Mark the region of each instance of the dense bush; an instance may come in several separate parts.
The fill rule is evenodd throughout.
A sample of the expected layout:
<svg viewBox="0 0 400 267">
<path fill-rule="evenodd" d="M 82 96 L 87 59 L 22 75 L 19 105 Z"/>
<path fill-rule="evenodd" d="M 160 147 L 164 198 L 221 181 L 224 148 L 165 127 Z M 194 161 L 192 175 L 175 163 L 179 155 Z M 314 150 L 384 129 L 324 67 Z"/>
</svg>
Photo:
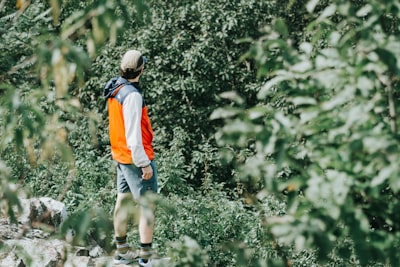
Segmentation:
<svg viewBox="0 0 400 267">
<path fill-rule="evenodd" d="M 108 249 L 112 249 L 110 220 L 115 196 L 115 171 L 110 158 L 105 101 L 102 97 L 102 88 L 108 79 L 117 75 L 121 55 L 129 48 L 141 49 L 150 58 L 142 82 L 156 135 L 155 145 L 159 169 L 160 191 L 157 214 L 156 243 L 161 253 L 171 255 L 176 266 L 295 266 L 332 265 L 365 266 L 371 260 L 398 265 L 398 183 L 396 179 L 398 172 L 397 94 L 399 10 L 397 3 L 353 1 L 255 1 L 166 1 L 150 0 L 145 2 L 91 0 L 87 1 L 19 1 L 16 10 L 12 1 L 2 1 L 0 12 L 0 128 L 0 174 L 2 178 L 0 199 L 2 206 L 19 205 L 11 181 L 36 195 L 45 195 L 64 200 L 73 215 L 64 226 L 77 228 L 76 243 L 85 245 L 89 234 Z"/>
<path fill-rule="evenodd" d="M 239 176 L 248 179 L 256 179 L 262 183 L 265 191 L 273 193 L 286 192 L 288 196 L 288 212 L 284 217 L 267 219 L 268 229 L 276 239 L 301 249 L 308 247 L 315 248 L 320 261 L 327 261 L 335 247 L 348 238 L 351 242 L 335 251 L 336 255 L 347 259 L 354 253 L 356 261 L 363 267 L 372 261 L 397 266 L 400 262 L 396 252 L 399 246 L 398 203 L 399 187 L 398 178 L 399 144 L 397 118 L 399 101 L 395 90 L 398 86 L 399 63 L 395 59 L 399 57 L 398 17 L 399 9 L 397 5 L 388 4 L 384 5 L 378 1 L 362 2 L 334 1 L 315 14 L 308 26 L 303 40 L 297 44 L 290 38 L 294 33 L 289 32 L 286 21 L 278 19 L 269 27 L 265 29 L 265 37 L 259 39 L 247 55 L 251 58 L 256 59 L 260 76 L 267 76 L 268 80 L 257 94 L 261 104 L 248 109 L 238 108 L 231 115 L 220 134 L 221 144 L 243 147 L 247 147 L 247 140 L 254 140 L 254 152 L 241 167 Z M 318 3 L 312 1 L 304 6 L 312 14 Z"/>
<path fill-rule="evenodd" d="M 163 1 L 147 1 L 148 11 L 144 16 L 145 27 L 133 18 L 129 28 L 118 38 L 118 46 L 106 47 L 95 60 L 91 68 L 92 74 L 80 96 L 85 104 L 96 110 L 103 111 L 104 102 L 100 102 L 101 89 L 109 78 L 118 75 L 118 66 L 121 56 L 126 49 L 133 48 L 142 50 L 149 60 L 146 72 L 141 81 L 156 135 L 157 151 L 159 158 L 165 158 L 163 152 L 168 150 L 177 142 L 183 142 L 175 139 L 182 137 L 174 135 L 181 129 L 186 133 L 185 149 L 181 151 L 185 165 L 191 166 L 184 179 L 195 187 L 201 186 L 206 166 L 213 171 L 213 175 L 216 180 L 230 182 L 230 169 L 220 165 L 218 161 L 198 162 L 207 159 L 197 152 L 206 149 L 201 147 L 204 143 L 216 148 L 213 135 L 220 122 L 208 120 L 210 114 L 222 101 L 218 96 L 222 91 L 235 89 L 249 96 L 249 100 L 255 98 L 255 72 L 250 67 L 250 62 L 243 63 L 238 60 L 247 50 L 247 46 L 238 42 L 241 38 L 259 36 L 259 27 L 270 20 L 271 4 L 258 1 L 236 1 L 236 3 L 214 3 L 210 1 L 182 1 L 171 3 Z"/>
</svg>

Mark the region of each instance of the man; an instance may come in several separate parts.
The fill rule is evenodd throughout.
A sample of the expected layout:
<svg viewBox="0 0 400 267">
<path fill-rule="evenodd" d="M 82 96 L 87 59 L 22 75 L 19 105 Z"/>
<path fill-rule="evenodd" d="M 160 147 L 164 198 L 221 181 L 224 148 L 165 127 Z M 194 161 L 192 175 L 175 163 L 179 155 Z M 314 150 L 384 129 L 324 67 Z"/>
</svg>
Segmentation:
<svg viewBox="0 0 400 267">
<path fill-rule="evenodd" d="M 114 260 L 114 264 L 128 264 L 134 261 L 138 256 L 131 250 L 127 242 L 127 227 L 129 218 L 133 205 L 129 202 L 133 199 L 139 203 L 141 198 L 147 192 L 157 193 L 157 171 L 154 159 L 154 153 L 152 145 L 153 132 L 139 84 L 139 79 L 143 73 L 147 60 L 138 50 L 129 50 L 123 56 L 120 66 L 120 77 L 111 79 L 104 88 L 104 95 L 108 102 L 109 129 L 112 157 L 117 162 L 117 183 L 118 193 L 114 213 L 114 222 L 115 240 L 117 248 Z M 154 226 L 154 209 L 144 211 L 142 206 L 139 219 L 140 250 L 138 260 L 140 266 L 150 266 L 150 260 Z"/>
</svg>

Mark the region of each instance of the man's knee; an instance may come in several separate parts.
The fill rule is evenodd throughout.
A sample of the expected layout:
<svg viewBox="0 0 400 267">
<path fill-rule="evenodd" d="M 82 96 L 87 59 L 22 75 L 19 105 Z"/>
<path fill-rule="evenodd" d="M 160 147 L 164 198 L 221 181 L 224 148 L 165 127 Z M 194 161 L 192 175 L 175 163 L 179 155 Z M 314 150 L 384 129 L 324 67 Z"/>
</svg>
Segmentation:
<svg viewBox="0 0 400 267">
<path fill-rule="evenodd" d="M 132 204 L 133 198 L 131 193 L 130 192 L 128 193 L 118 193 L 116 203 L 116 210 L 123 209 L 123 208 L 128 206 L 132 206 Z"/>
</svg>

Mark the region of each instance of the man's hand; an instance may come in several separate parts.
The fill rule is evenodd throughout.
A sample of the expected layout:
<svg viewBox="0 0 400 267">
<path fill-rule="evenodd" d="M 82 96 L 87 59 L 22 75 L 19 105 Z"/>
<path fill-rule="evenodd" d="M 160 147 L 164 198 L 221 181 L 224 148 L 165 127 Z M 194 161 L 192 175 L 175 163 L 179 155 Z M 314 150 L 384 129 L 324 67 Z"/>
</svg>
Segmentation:
<svg viewBox="0 0 400 267">
<path fill-rule="evenodd" d="M 148 165 L 148 166 L 141 168 L 142 172 L 142 178 L 145 180 L 150 180 L 148 179 L 152 178 L 153 174 L 153 170 L 151 166 L 152 165 Z"/>
</svg>

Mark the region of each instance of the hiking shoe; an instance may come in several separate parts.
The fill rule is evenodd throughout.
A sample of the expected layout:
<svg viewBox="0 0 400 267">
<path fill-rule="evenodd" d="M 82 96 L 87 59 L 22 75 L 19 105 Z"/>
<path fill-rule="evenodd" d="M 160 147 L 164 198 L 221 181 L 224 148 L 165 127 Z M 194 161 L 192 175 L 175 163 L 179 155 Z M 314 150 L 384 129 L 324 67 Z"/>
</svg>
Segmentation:
<svg viewBox="0 0 400 267">
<path fill-rule="evenodd" d="M 146 264 L 141 257 L 140 259 L 139 257 L 139 262 L 138 260 L 139 266 L 145 267 L 149 267 L 153 266 L 152 261 L 153 260 L 149 259 Z"/>
<path fill-rule="evenodd" d="M 134 252 L 129 250 L 129 251 L 124 254 L 116 252 L 114 258 L 114 264 L 129 264 L 135 261 L 138 257 L 137 253 Z"/>
</svg>

